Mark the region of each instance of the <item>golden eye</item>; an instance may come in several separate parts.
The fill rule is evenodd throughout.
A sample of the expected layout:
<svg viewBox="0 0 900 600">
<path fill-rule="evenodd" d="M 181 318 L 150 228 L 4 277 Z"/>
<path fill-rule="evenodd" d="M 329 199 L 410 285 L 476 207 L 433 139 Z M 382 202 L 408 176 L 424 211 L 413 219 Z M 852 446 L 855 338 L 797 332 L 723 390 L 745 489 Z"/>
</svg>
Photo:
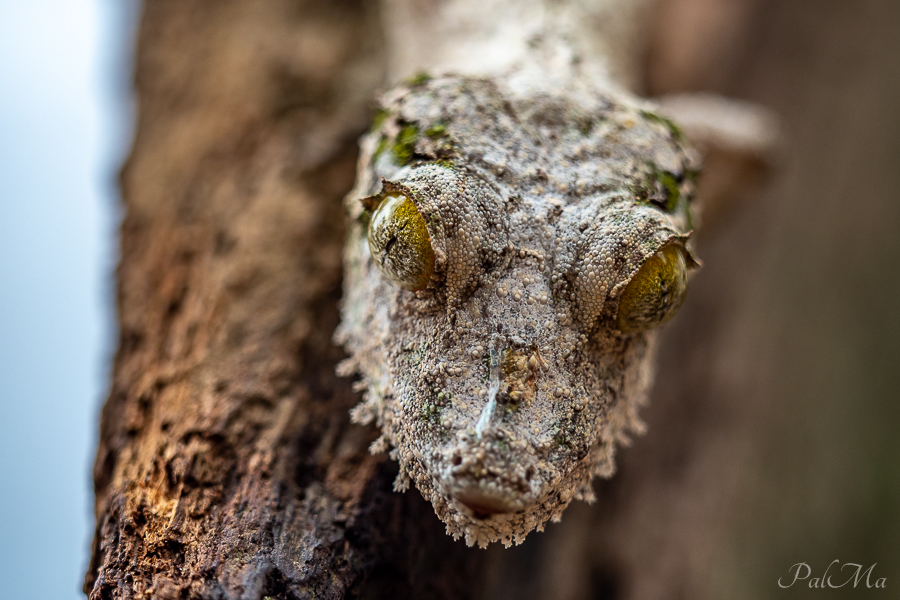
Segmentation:
<svg viewBox="0 0 900 600">
<path fill-rule="evenodd" d="M 679 244 L 669 244 L 646 260 L 627 285 L 621 297 L 617 312 L 617 326 L 620 331 L 629 333 L 653 328 L 669 320 L 677 311 L 684 299 L 687 285 L 687 268 L 684 252 Z"/>
<path fill-rule="evenodd" d="M 384 277 L 395 285 L 408 290 L 419 290 L 427 285 L 434 267 L 435 256 L 425 222 L 421 214 L 412 201 L 404 195 L 390 194 L 383 197 L 377 208 L 372 212 L 367 235 L 370 252 Z"/>
</svg>

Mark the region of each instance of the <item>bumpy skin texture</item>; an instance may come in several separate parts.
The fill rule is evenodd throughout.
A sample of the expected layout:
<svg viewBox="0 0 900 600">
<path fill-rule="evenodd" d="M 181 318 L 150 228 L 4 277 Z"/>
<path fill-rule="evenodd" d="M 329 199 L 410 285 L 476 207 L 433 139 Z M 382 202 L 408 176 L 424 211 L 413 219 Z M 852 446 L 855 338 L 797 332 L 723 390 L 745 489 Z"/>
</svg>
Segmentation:
<svg viewBox="0 0 900 600">
<path fill-rule="evenodd" d="M 596 92 L 587 104 L 559 92 L 511 92 L 503 80 L 445 77 L 401 85 L 386 96 L 380 121 L 363 141 L 356 187 L 346 201 L 353 222 L 345 257 L 345 295 L 337 338 L 352 355 L 339 369 L 344 374 L 358 373 L 365 398 L 352 415 L 360 423 L 376 421 L 384 433 L 372 451 L 391 450 L 401 466 L 398 490 L 413 481 L 455 538 L 464 535 L 468 544 L 520 543 L 528 532 L 559 516 L 573 498 L 592 500 L 591 478 L 613 474 L 615 444 L 642 427 L 635 411 L 647 396 L 656 330 L 621 333 L 616 327 L 617 302 L 642 263 L 669 243 L 682 248 L 689 263 L 690 207 L 698 163 L 674 126 L 639 102 L 612 92 Z M 366 238 L 367 221 L 381 193 L 402 194 L 413 200 L 425 220 L 435 255 L 434 271 L 426 288 L 412 292 L 388 283 L 374 262 Z"/>
</svg>

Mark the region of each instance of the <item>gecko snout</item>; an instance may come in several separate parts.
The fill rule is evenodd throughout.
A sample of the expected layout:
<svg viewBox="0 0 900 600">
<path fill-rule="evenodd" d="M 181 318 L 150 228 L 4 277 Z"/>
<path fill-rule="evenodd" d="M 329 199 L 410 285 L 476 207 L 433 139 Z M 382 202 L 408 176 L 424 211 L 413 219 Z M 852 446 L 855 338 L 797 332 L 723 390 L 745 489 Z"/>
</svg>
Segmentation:
<svg viewBox="0 0 900 600">
<path fill-rule="evenodd" d="M 482 518 L 495 514 L 521 511 L 531 504 L 536 495 L 533 489 L 535 468 L 530 457 L 514 452 L 501 440 L 481 439 L 471 446 L 458 446 L 452 451 L 449 470 L 445 471 L 444 484 L 450 495 L 459 502 L 467 507 L 477 516 Z"/>
</svg>

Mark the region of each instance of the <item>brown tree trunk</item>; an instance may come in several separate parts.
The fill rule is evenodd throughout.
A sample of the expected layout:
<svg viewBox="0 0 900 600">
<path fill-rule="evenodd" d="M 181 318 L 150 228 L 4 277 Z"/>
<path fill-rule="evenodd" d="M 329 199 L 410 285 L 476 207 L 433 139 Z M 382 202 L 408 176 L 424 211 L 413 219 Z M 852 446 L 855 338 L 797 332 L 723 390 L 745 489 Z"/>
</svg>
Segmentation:
<svg viewBox="0 0 900 600">
<path fill-rule="evenodd" d="M 354 178 L 357 139 L 367 125 L 375 89 L 382 77 L 377 17 L 363 2 L 158 0 L 146 2 L 137 54 L 138 128 L 133 150 L 121 178 L 126 214 L 122 225 L 118 293 L 121 333 L 111 394 L 104 409 L 95 472 L 97 532 L 84 590 L 93 598 L 339 598 L 386 572 L 426 569 L 437 596 L 453 597 L 466 572 L 464 549 L 450 541 L 419 495 L 392 493 L 395 464 L 366 452 L 377 432 L 349 424 L 348 410 L 359 400 L 349 381 L 336 378 L 333 368 L 343 355 L 330 341 L 338 319 L 344 222 L 341 200 Z"/>
</svg>

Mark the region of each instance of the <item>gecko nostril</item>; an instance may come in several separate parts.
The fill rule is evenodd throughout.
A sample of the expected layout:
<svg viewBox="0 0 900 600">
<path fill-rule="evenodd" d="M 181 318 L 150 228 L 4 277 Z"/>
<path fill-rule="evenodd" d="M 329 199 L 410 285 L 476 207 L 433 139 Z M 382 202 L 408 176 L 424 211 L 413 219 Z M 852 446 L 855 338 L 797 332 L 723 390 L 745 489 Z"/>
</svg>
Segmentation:
<svg viewBox="0 0 900 600">
<path fill-rule="evenodd" d="M 534 469 L 531 467 L 529 467 L 526 472 L 525 474 L 525 478 L 526 482 L 530 482 L 532 479 L 534 475 Z"/>
<path fill-rule="evenodd" d="M 462 463 L 462 459 L 460 455 L 454 455 L 451 462 L 452 462 L 453 466 L 458 466 Z"/>
</svg>

